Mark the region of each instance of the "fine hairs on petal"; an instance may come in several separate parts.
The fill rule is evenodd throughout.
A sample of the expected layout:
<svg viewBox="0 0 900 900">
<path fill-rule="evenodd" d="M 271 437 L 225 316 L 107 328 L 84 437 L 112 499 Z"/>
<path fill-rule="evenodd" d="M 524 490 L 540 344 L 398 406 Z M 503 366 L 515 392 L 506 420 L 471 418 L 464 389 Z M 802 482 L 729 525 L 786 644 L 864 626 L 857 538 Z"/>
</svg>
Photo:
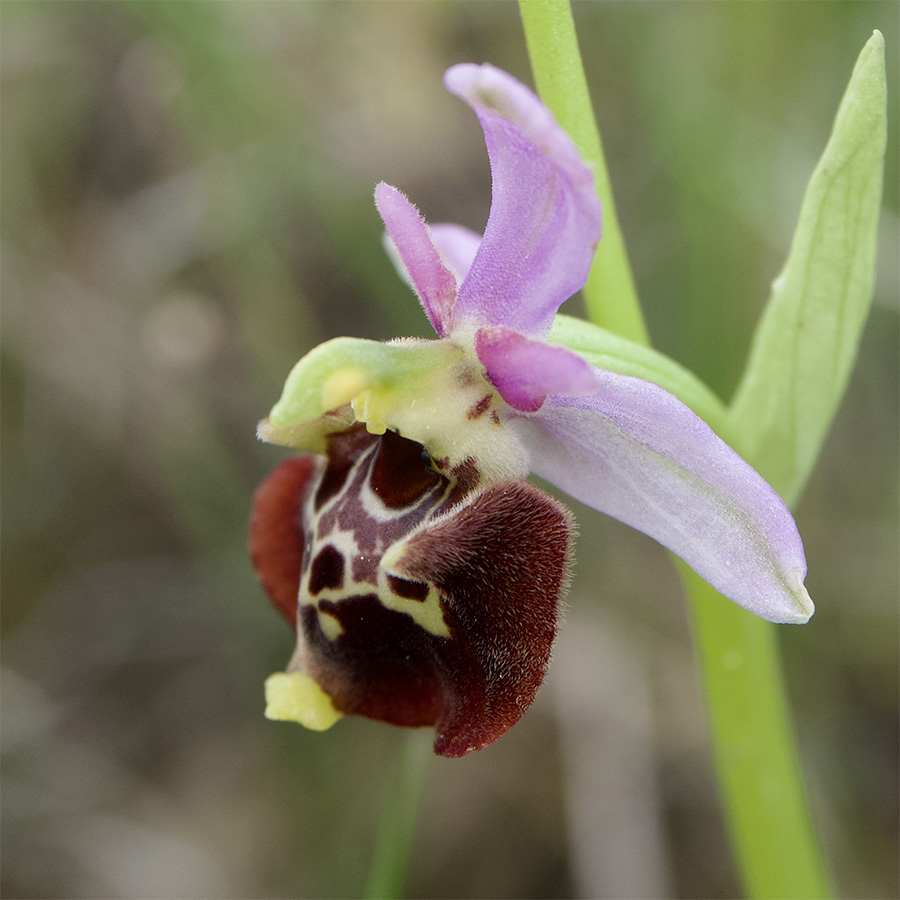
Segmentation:
<svg viewBox="0 0 900 900">
<path fill-rule="evenodd" d="M 432 239 L 427 225 L 413 204 L 396 189 L 382 182 L 376 187 L 375 194 L 376 204 L 407 277 L 415 290 L 432 325 L 439 336 L 444 336 L 449 329 L 457 293 L 457 279 L 444 263 L 439 252 Z"/>
<path fill-rule="evenodd" d="M 526 482 L 503 482 L 494 484 L 431 525 L 419 529 L 385 556 L 384 565 L 400 576 L 434 584 L 439 591 L 453 638 L 458 646 L 447 659 L 454 669 L 451 698 L 437 724 L 436 753 L 457 757 L 490 744 L 508 730 L 532 702 L 544 678 L 550 658 L 561 599 L 568 586 L 572 555 L 573 517 L 563 505 Z"/>
<path fill-rule="evenodd" d="M 527 336 L 545 337 L 561 304 L 584 286 L 601 232 L 601 209 L 590 169 L 582 162 L 574 143 L 532 91 L 507 74 L 491 66 L 464 64 L 449 69 L 445 76 L 445 86 L 471 106 L 482 124 L 492 172 L 492 205 L 484 236 L 460 289 L 454 310 L 454 324 L 468 322 L 507 327 Z"/>
</svg>

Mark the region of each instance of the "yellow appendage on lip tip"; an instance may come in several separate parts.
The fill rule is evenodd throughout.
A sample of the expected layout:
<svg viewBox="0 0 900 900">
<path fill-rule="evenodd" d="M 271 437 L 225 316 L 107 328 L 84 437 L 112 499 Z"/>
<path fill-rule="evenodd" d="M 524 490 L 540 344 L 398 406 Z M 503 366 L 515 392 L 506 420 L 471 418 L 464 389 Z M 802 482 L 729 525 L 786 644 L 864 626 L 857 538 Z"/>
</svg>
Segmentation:
<svg viewBox="0 0 900 900">
<path fill-rule="evenodd" d="M 266 707 L 265 716 L 270 720 L 294 721 L 312 730 L 321 731 L 327 730 L 344 715 L 335 709 L 330 698 L 314 680 L 305 673 L 295 672 L 280 672 L 272 675 L 265 682 Z"/>
</svg>

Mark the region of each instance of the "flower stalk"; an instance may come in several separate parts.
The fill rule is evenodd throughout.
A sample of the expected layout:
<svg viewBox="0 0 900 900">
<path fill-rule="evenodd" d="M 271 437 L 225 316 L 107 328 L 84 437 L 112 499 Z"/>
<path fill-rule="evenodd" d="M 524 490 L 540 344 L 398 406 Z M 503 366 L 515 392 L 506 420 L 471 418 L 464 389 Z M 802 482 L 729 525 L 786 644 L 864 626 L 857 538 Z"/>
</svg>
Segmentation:
<svg viewBox="0 0 900 900">
<path fill-rule="evenodd" d="M 603 236 L 583 292 L 589 316 L 596 324 L 641 344 L 648 344 L 649 340 L 614 202 L 612 188 L 603 152 L 601 139 L 591 104 L 570 7 L 568 0 L 520 0 L 519 6 L 529 55 L 538 92 L 564 129 L 569 133 L 594 175 L 597 192 L 602 202 L 604 213 Z"/>
<path fill-rule="evenodd" d="M 371 865 L 364 895 L 369 900 L 382 900 L 404 896 L 415 831 L 429 763 L 432 755 L 430 737 L 418 729 L 404 735 L 404 749 L 396 763 L 396 768 L 392 775 L 384 780 L 381 816 Z"/>
<path fill-rule="evenodd" d="M 883 40 L 877 31 L 862 53 L 837 118 L 832 138 L 809 186 L 789 259 L 772 292 L 736 402 L 729 412 L 730 436 L 782 493 L 788 503 L 795 502 L 823 442 L 855 358 L 871 295 L 885 134 Z M 680 561 L 678 566 L 689 599 L 721 793 L 737 867 L 748 897 L 828 897 L 833 889 L 813 827 L 784 688 L 777 637 L 772 625 L 722 602 L 721 595 Z M 592 321 L 633 340 L 648 344 L 636 294 L 615 212 L 602 146 L 587 90 L 568 0 L 520 0 L 520 9 L 535 78 L 541 96 L 592 163 L 605 210 L 605 232 L 585 294 Z M 842 362 L 831 384 L 806 374 L 828 370 L 836 354 Z M 593 276 L 602 258 L 605 279 L 602 285 Z"/>
<path fill-rule="evenodd" d="M 806 623 L 815 610 L 804 585 L 807 565 L 797 525 L 771 483 L 721 438 L 728 433 L 785 494 L 795 500 L 823 437 L 849 374 L 870 296 L 884 139 L 883 42 L 875 35 L 861 58 L 825 154 L 811 182 L 789 257 L 758 330 L 741 392 L 741 415 L 725 408 L 696 376 L 649 348 L 614 214 L 609 260 L 595 257 L 603 220 L 601 196 L 613 206 L 567 3 L 523 4 L 532 47 L 553 46 L 543 79 L 565 106 L 560 116 L 587 148 L 591 165 L 545 103 L 514 77 L 490 65 L 457 64 L 444 72 L 444 87 L 471 108 L 482 126 L 492 173 L 492 209 L 483 235 L 450 223 L 431 224 L 399 189 L 380 183 L 373 199 L 386 228 L 386 247 L 438 337 L 402 338 L 383 344 L 346 337 L 329 341 L 299 360 L 258 435 L 298 452 L 278 466 L 255 492 L 248 547 L 268 599 L 295 630 L 295 650 L 284 671 L 268 679 L 266 716 L 321 730 L 350 715 L 406 727 L 434 727 L 434 753 L 451 759 L 480 750 L 502 737 L 531 705 L 546 673 L 572 557 L 573 518 L 564 505 L 525 480 L 536 473 L 580 501 L 656 539 L 691 567 L 684 579 L 692 599 L 717 760 L 738 863 L 750 894 L 822 896 L 829 889 L 810 825 L 772 631 L 711 608 L 716 592 L 769 623 Z M 402 839 L 380 841 L 376 867 L 397 873 L 407 853 L 416 804 L 405 782 L 385 820 Z M 622 331 L 556 316 L 561 304 L 584 286 L 592 269 L 602 272 L 602 289 L 590 302 L 594 316 Z M 819 377 L 836 346 L 843 365 L 832 380 Z M 552 75 L 565 61 L 571 92 Z"/>
<path fill-rule="evenodd" d="M 690 601 L 696 649 L 705 692 L 713 748 L 735 862 L 746 896 L 754 898 L 824 898 L 834 895 L 812 823 L 782 677 L 780 651 L 776 627 L 723 602 L 719 594 L 682 563 L 677 565 Z"/>
</svg>

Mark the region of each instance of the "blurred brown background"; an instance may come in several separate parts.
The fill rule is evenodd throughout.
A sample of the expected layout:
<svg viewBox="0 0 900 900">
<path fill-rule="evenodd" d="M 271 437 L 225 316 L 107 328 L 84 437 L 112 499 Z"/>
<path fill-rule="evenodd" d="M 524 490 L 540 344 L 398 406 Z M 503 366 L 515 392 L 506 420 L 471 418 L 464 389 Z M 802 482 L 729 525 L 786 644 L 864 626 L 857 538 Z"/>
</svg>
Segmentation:
<svg viewBox="0 0 900 900">
<path fill-rule="evenodd" d="M 262 682 L 291 654 L 292 637 L 257 587 L 244 547 L 251 491 L 284 454 L 254 441 L 254 425 L 270 408 L 291 365 L 312 345 L 340 333 L 377 338 L 428 333 L 427 321 L 383 254 L 371 190 L 382 178 L 406 191 L 428 218 L 482 228 L 489 208 L 489 171 L 477 120 L 439 81 L 452 62 L 489 61 L 531 83 L 517 9 L 513 2 L 4 2 L 2 15 L 2 187 L 3 895 L 9 897 L 347 897 L 360 895 L 369 867 L 382 790 L 405 742 L 403 733 L 364 721 L 345 721 L 323 736 L 262 718 Z M 735 385 L 768 285 L 783 260 L 805 186 L 858 53 L 876 26 L 887 38 L 891 119 L 877 291 L 854 380 L 797 516 L 806 543 L 817 615 L 807 627 L 782 629 L 786 668 L 814 812 L 843 896 L 897 897 L 898 601 L 898 6 L 894 3 L 593 3 L 575 4 L 580 39 L 636 276 L 656 345 L 691 366 L 726 398 Z M 581 535 L 576 577 L 549 681 L 530 714 L 497 745 L 463 760 L 432 762 L 411 865 L 409 895 L 423 897 L 728 897 L 738 891 L 719 812 L 684 602 L 670 561 L 654 543 L 589 510 L 577 509 Z"/>
</svg>

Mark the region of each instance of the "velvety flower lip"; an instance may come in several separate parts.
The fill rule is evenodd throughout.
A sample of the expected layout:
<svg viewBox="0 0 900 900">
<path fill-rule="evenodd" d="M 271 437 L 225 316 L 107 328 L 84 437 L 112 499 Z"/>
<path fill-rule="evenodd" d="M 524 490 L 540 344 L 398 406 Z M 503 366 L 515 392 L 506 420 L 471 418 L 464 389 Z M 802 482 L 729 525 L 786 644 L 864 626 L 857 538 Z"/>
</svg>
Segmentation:
<svg viewBox="0 0 900 900">
<path fill-rule="evenodd" d="M 297 628 L 297 650 L 288 671 L 267 681 L 267 717 L 296 721 L 320 731 L 344 715 L 359 715 L 402 726 L 435 726 L 435 753 L 453 758 L 487 746 L 508 730 L 532 702 L 546 673 L 556 629 L 559 599 L 567 584 L 572 538 L 571 514 L 560 503 L 523 480 L 503 480 L 479 488 L 476 465 L 470 462 L 444 473 L 425 463 L 421 446 L 390 431 L 375 436 L 360 423 L 330 436 L 327 457 L 306 454 L 284 461 L 257 490 L 250 530 L 250 549 L 260 579 L 276 608 Z"/>
</svg>

